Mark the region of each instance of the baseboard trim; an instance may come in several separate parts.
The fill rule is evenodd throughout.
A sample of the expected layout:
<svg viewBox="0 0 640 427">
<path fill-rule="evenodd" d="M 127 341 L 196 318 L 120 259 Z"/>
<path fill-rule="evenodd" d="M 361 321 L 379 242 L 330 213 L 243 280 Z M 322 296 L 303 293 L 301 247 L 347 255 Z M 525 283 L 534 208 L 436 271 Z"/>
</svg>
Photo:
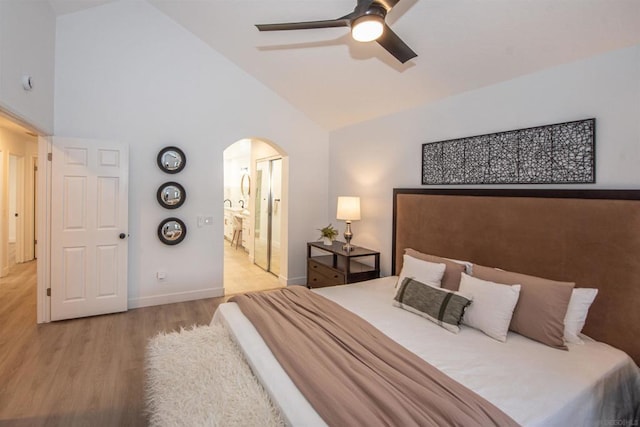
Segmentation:
<svg viewBox="0 0 640 427">
<path fill-rule="evenodd" d="M 284 279 L 286 278 L 280 277 L 281 282 L 283 278 L 287 286 L 292 285 L 306 285 L 307 281 L 307 280 L 306 276 L 302 276 L 293 278 Z"/>
<path fill-rule="evenodd" d="M 184 292 L 156 295 L 147 297 L 131 298 L 128 301 L 128 307 L 129 309 L 176 303 L 201 299 L 219 297 L 224 296 L 224 288 L 213 288 L 211 289 Z"/>
</svg>

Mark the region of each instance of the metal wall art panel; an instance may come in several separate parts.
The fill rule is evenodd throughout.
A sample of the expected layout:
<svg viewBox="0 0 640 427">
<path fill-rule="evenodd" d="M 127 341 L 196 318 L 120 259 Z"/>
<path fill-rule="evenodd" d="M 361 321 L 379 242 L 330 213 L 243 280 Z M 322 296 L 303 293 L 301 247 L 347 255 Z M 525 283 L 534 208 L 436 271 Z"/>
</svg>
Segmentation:
<svg viewBox="0 0 640 427">
<path fill-rule="evenodd" d="M 422 144 L 422 185 L 467 184 L 556 184 L 595 183 L 595 118 L 582 120 L 449 140 Z"/>
</svg>

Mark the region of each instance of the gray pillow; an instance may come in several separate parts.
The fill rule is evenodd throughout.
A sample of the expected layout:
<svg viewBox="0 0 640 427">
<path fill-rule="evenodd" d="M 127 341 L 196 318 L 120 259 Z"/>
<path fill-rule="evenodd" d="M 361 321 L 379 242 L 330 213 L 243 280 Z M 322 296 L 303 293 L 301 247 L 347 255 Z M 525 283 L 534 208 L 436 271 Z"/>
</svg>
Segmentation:
<svg viewBox="0 0 640 427">
<path fill-rule="evenodd" d="M 465 308 L 471 304 L 471 300 L 457 293 L 440 288 L 433 287 L 410 278 L 405 278 L 401 284 L 394 299 L 393 305 L 421 316 L 456 334 L 460 330 L 459 325 L 464 314 Z"/>
</svg>

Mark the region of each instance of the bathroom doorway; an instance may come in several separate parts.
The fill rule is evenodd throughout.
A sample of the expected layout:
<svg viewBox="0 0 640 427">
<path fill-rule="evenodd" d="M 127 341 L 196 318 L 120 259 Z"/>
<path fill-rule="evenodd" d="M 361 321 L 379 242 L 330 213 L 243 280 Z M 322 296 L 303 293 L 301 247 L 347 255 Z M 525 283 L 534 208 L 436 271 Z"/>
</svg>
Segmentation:
<svg viewBox="0 0 640 427">
<path fill-rule="evenodd" d="M 286 282 L 286 262 L 281 260 L 286 256 L 286 226 L 285 203 L 287 171 L 286 157 L 277 146 L 265 141 L 251 138 L 238 141 L 225 149 L 224 154 L 224 283 L 225 295 L 283 287 Z M 276 218 L 277 222 L 267 221 L 269 215 Z M 269 162 L 277 160 L 273 165 Z"/>
</svg>

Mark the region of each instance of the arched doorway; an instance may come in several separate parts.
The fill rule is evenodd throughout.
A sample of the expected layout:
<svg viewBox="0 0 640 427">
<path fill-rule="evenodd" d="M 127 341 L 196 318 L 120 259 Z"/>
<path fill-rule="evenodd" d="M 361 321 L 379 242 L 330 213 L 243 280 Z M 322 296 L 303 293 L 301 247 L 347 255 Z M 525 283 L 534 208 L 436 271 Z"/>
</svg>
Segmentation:
<svg viewBox="0 0 640 427">
<path fill-rule="evenodd" d="M 235 142 L 225 149 L 223 156 L 224 161 L 224 286 L 226 295 L 258 290 L 271 289 L 284 286 L 286 281 L 287 229 L 287 201 L 288 159 L 284 151 L 271 142 L 255 138 L 247 138 Z"/>
</svg>

